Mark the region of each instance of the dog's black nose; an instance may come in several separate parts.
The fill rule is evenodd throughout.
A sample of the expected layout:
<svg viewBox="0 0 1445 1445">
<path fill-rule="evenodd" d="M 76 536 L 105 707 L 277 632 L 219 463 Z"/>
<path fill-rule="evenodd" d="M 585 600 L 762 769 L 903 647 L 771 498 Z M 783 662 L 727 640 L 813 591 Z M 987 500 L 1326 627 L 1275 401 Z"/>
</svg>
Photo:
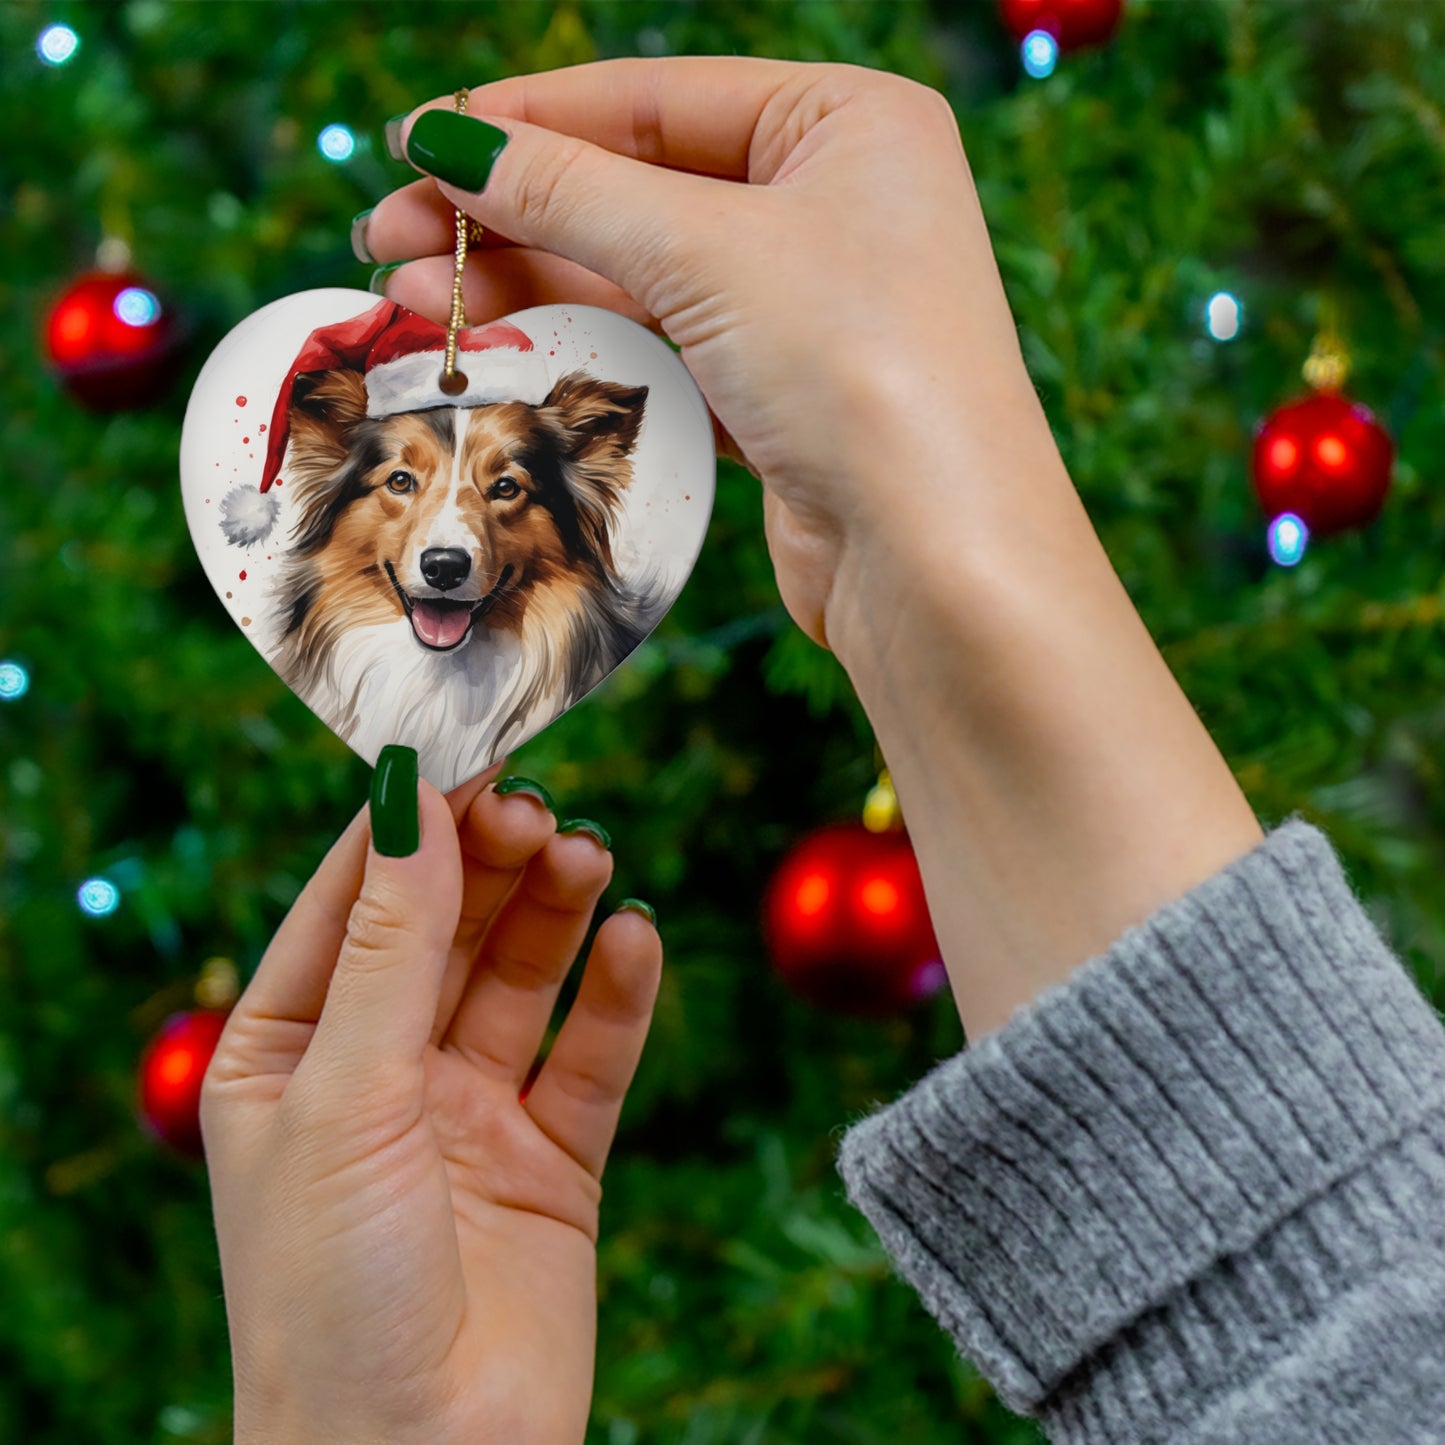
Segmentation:
<svg viewBox="0 0 1445 1445">
<path fill-rule="evenodd" d="M 467 578 L 470 570 L 470 557 L 466 550 L 459 548 L 431 548 L 423 551 L 420 560 L 420 570 L 425 581 L 430 585 L 444 591 L 456 588 Z"/>
</svg>

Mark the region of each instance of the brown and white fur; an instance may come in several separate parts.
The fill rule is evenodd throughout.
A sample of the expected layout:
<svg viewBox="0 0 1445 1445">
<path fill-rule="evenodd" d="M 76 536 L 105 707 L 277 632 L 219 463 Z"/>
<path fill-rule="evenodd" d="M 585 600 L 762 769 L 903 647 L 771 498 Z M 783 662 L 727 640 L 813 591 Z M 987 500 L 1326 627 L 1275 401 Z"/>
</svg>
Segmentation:
<svg viewBox="0 0 1445 1445">
<path fill-rule="evenodd" d="M 443 787 L 465 780 L 588 692 L 637 646 L 661 615 L 650 588 L 624 587 L 614 555 L 615 530 L 632 477 L 632 454 L 642 422 L 648 388 L 605 382 L 578 370 L 559 379 L 542 405 L 506 402 L 467 409 L 447 407 L 371 419 L 362 375 L 334 369 L 296 377 L 284 484 L 291 494 L 290 541 L 279 563 L 269 622 L 273 664 L 303 700 L 365 757 L 398 740 L 419 746 L 423 775 Z"/>
</svg>

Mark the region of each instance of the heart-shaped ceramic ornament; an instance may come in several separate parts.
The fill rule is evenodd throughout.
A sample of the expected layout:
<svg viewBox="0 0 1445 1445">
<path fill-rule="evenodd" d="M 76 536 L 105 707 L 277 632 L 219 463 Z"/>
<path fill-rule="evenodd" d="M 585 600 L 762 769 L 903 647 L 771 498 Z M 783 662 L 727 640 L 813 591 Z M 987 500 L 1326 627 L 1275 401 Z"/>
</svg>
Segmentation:
<svg viewBox="0 0 1445 1445">
<path fill-rule="evenodd" d="M 368 292 L 325 288 L 283 298 L 250 316 L 223 339 L 200 374 L 186 413 L 179 459 L 187 523 L 205 571 L 232 618 L 306 704 L 369 764 L 392 742 L 416 748 L 422 775 L 443 791 L 465 781 L 554 720 L 605 679 L 663 618 L 692 570 L 708 523 L 716 481 L 709 411 L 689 373 L 668 346 L 631 320 L 586 306 L 542 306 L 460 333 L 454 379 L 443 389 L 446 329 Z"/>
</svg>

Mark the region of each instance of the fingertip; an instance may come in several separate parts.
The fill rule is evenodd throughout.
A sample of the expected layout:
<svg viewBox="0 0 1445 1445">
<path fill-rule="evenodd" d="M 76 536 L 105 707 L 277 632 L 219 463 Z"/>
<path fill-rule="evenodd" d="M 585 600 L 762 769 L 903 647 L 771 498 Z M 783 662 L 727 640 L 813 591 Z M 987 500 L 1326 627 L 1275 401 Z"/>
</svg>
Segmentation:
<svg viewBox="0 0 1445 1445">
<path fill-rule="evenodd" d="M 547 845 L 544 858 L 545 878 L 538 881 L 563 907 L 567 901 L 590 893 L 595 901 L 610 883 L 615 865 L 614 854 L 590 831 L 556 832 Z"/>
<path fill-rule="evenodd" d="M 522 867 L 548 844 L 555 833 L 557 822 L 555 814 L 530 793 L 501 794 L 492 787 L 489 783 L 475 792 L 458 826 L 462 848 L 473 861 L 485 867 L 511 869 Z"/>
<path fill-rule="evenodd" d="M 639 898 L 627 897 L 619 904 L 617 911 L 621 913 L 632 913 L 644 918 L 649 925 L 656 929 L 657 916 L 656 911 L 650 904 Z"/>
<path fill-rule="evenodd" d="M 660 934 L 654 917 L 631 906 L 619 905 L 602 924 L 598 931 L 598 941 L 606 940 L 608 946 L 616 945 L 630 952 L 645 953 L 660 965 L 663 950 Z M 628 905 L 636 901 L 628 899 Z"/>
<path fill-rule="evenodd" d="M 459 825 L 467 814 L 478 794 L 490 786 L 505 765 L 505 759 L 494 764 L 474 777 L 448 791 L 445 796 L 454 819 Z"/>
<path fill-rule="evenodd" d="M 605 974 L 605 994 L 609 1003 L 621 1012 L 650 1010 L 660 988 L 664 959 L 662 942 L 656 927 L 645 915 L 629 909 L 619 909 L 611 914 L 599 928 L 595 942 L 595 954 Z"/>
</svg>

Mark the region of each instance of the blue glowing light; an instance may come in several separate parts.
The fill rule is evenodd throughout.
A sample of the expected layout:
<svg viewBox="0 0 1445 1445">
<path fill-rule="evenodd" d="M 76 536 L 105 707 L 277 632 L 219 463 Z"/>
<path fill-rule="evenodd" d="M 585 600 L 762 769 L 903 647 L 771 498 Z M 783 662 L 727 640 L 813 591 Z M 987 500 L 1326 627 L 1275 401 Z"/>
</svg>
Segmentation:
<svg viewBox="0 0 1445 1445">
<path fill-rule="evenodd" d="M 324 157 L 333 162 L 339 163 L 350 159 L 356 148 L 356 141 L 352 131 L 346 126 L 339 124 L 332 124 L 325 127 L 320 133 L 317 141 L 318 147 Z"/>
<path fill-rule="evenodd" d="M 36 46 L 37 54 L 44 63 L 57 67 L 65 64 L 74 56 L 79 46 L 79 38 L 74 30 L 63 24 L 55 24 L 46 28 L 37 39 Z"/>
<path fill-rule="evenodd" d="M 1038 79 L 1048 78 L 1054 71 L 1059 57 L 1059 46 L 1054 36 L 1047 31 L 1041 29 L 1030 32 L 1021 44 L 1021 56 L 1024 69 L 1029 76 Z"/>
<path fill-rule="evenodd" d="M 1220 291 L 1211 297 L 1205 308 L 1205 321 L 1206 329 L 1212 338 L 1222 342 L 1234 339 L 1240 331 L 1243 320 L 1243 307 L 1236 297 L 1227 292 Z"/>
<path fill-rule="evenodd" d="M 162 309 L 158 298 L 149 290 L 138 287 L 127 287 L 117 295 L 113 304 L 113 311 L 117 318 L 125 324 L 134 327 L 148 326 L 158 319 Z"/>
<path fill-rule="evenodd" d="M 30 678 L 27 669 L 19 663 L 11 660 L 0 661 L 0 701 L 7 702 L 16 701 L 25 695 L 29 688 Z"/>
<path fill-rule="evenodd" d="M 1303 557 L 1309 538 L 1308 528 L 1302 519 L 1293 513 L 1285 512 L 1276 517 L 1270 524 L 1268 531 L 1268 548 L 1272 559 L 1280 566 L 1295 566 Z"/>
<path fill-rule="evenodd" d="M 105 917 L 113 913 L 119 905 L 121 894 L 115 884 L 101 877 L 86 879 L 77 892 L 77 900 L 82 911 L 91 917 Z"/>
</svg>

